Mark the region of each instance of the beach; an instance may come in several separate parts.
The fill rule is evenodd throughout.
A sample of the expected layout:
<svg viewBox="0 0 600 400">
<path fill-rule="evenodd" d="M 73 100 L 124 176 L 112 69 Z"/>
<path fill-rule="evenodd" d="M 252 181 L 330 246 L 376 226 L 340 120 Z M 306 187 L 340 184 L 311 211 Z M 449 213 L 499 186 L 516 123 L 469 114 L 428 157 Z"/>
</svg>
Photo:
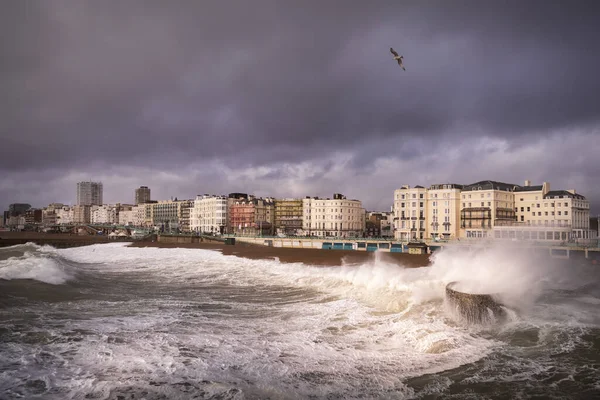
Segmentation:
<svg viewBox="0 0 600 400">
<path fill-rule="evenodd" d="M 225 255 L 232 255 L 252 259 L 277 259 L 283 263 L 303 263 L 312 265 L 333 266 L 365 263 L 374 258 L 374 252 L 346 250 L 330 250 L 272 247 L 242 243 L 238 241 L 235 245 L 229 245 L 213 242 L 191 243 L 166 243 L 146 241 L 133 242 L 130 246 L 135 247 L 180 248 L 189 248 L 208 249 L 218 251 Z M 403 253 L 397 253 L 379 252 L 378 256 L 380 261 L 406 267 L 413 268 L 428 266 L 430 254 L 418 255 Z"/>
</svg>

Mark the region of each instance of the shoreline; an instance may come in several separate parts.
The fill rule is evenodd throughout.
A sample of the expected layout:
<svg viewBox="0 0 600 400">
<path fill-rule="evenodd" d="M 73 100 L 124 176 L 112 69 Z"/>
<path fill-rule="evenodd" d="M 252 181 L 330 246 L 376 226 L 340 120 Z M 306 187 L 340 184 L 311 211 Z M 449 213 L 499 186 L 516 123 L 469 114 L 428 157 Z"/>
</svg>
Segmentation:
<svg viewBox="0 0 600 400">
<path fill-rule="evenodd" d="M 224 255 L 231 255 L 243 258 L 254 259 L 278 259 L 283 263 L 304 263 L 309 265 L 326 266 L 337 266 L 363 264 L 373 261 L 376 252 L 349 250 L 306 249 L 298 248 L 272 247 L 238 242 L 234 245 L 228 245 L 212 242 L 190 243 L 172 243 L 140 241 L 131 243 L 128 247 L 180 248 L 193 249 L 201 249 L 219 251 Z M 404 253 L 379 252 L 377 255 L 381 261 L 408 268 L 415 268 L 430 266 L 430 254 L 419 255 Z"/>
<path fill-rule="evenodd" d="M 39 245 L 48 245 L 58 248 L 64 248 L 84 246 L 96 244 L 122 242 L 129 243 L 127 247 L 139 247 L 200 249 L 218 251 L 225 255 L 230 255 L 250 259 L 278 259 L 283 263 L 303 263 L 308 265 L 325 266 L 335 266 L 363 264 L 373 261 L 376 253 L 363 251 L 349 250 L 306 249 L 298 248 L 271 247 L 254 244 L 238 242 L 234 245 L 226 245 L 220 242 L 205 241 L 197 243 L 173 243 L 144 240 L 114 240 L 104 236 L 27 232 L 0 232 L 0 248 L 32 242 Z M 430 265 L 430 254 L 419 255 L 403 253 L 378 252 L 377 256 L 383 262 L 409 268 L 425 267 Z"/>
</svg>

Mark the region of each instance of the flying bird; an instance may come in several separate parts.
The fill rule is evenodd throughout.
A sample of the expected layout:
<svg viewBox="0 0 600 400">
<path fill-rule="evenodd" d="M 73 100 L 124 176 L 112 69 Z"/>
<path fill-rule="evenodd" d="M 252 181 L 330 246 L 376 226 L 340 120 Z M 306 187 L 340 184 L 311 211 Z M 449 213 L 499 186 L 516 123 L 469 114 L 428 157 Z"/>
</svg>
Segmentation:
<svg viewBox="0 0 600 400">
<path fill-rule="evenodd" d="M 393 48 L 390 48 L 390 51 L 393 55 L 394 60 L 396 60 L 399 66 L 404 70 L 406 70 L 403 64 L 403 56 L 399 55 Z"/>
</svg>

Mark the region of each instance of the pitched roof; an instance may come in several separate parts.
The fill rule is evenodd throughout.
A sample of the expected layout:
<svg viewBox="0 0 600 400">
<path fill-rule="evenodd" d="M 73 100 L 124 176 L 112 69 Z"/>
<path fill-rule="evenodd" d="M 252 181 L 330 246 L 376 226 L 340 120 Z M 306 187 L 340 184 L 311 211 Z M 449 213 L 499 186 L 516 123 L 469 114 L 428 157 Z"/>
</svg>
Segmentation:
<svg viewBox="0 0 600 400">
<path fill-rule="evenodd" d="M 515 188 L 514 191 L 517 192 L 523 192 L 536 191 L 540 191 L 543 189 L 543 185 L 538 185 L 534 186 L 520 186 Z"/>
<path fill-rule="evenodd" d="M 578 199 L 585 200 L 585 197 L 583 195 L 577 194 L 572 193 L 566 190 L 556 190 L 554 191 L 550 191 L 543 197 L 546 199 L 548 198 L 552 198 L 556 196 L 566 196 L 570 198 L 574 198 Z"/>
<path fill-rule="evenodd" d="M 464 186 L 463 191 L 486 190 L 494 190 L 513 191 L 519 185 L 488 180 L 483 180 L 485 181 L 481 181 L 468 185 Z"/>
</svg>

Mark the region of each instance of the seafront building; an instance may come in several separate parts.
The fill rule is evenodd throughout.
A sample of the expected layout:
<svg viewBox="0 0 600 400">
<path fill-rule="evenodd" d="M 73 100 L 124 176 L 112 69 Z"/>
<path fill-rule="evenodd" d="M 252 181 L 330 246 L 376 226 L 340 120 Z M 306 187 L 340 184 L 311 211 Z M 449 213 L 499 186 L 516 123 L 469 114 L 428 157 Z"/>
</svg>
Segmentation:
<svg viewBox="0 0 600 400">
<path fill-rule="evenodd" d="M 227 204 L 227 196 L 206 195 L 198 195 L 194 201 L 190 216 L 190 231 L 207 234 L 223 234 L 227 226 L 228 215 Z"/>
<path fill-rule="evenodd" d="M 87 224 L 91 223 L 91 206 L 87 205 L 76 205 L 72 207 L 73 214 L 72 215 L 72 222 L 78 224 Z"/>
<path fill-rule="evenodd" d="M 499 226 L 512 225 L 516 220 L 514 196 L 514 192 L 518 186 L 513 184 L 487 180 L 474 183 L 463 187 L 461 197 L 462 204 L 460 212 L 461 226 L 460 225 L 461 233 L 460 237 L 473 238 L 482 238 L 491 237 L 492 228 Z"/>
<path fill-rule="evenodd" d="M 461 192 L 463 189 L 463 185 L 452 183 L 436 184 L 430 186 L 427 194 L 428 204 L 426 216 L 426 237 L 433 239 L 439 239 L 450 240 L 458 238 L 461 218 Z"/>
<path fill-rule="evenodd" d="M 303 232 L 306 236 L 329 237 L 362 237 L 365 230 L 366 219 L 365 218 L 366 214 L 361 201 L 353 199 L 347 199 L 344 195 L 336 193 L 332 199 L 328 198 L 308 197 L 302 200 L 304 213 L 303 214 Z"/>
<path fill-rule="evenodd" d="M 530 181 L 526 180 L 525 185 L 514 189 L 516 218 L 514 222 L 495 229 L 494 236 L 497 239 L 548 241 L 588 240 L 597 238 L 597 232 L 590 229 L 589 201 L 573 189 L 552 191 L 549 183 L 545 182 L 541 185 L 531 186 Z"/>
<path fill-rule="evenodd" d="M 172 200 L 160 201 L 152 203 L 145 203 L 146 224 L 149 219 L 151 226 L 162 232 L 170 232 L 189 231 L 189 220 L 190 210 L 193 206 L 194 200 L 177 200 L 176 198 Z"/>
<path fill-rule="evenodd" d="M 274 200 L 274 222 L 275 234 L 280 235 L 293 236 L 302 234 L 303 218 L 303 206 L 302 199 L 286 198 Z"/>
<path fill-rule="evenodd" d="M 90 215 L 90 222 L 93 224 L 117 224 L 119 221 L 119 210 L 117 205 L 105 205 L 107 204 L 99 206 L 97 205 L 91 206 Z"/>
<path fill-rule="evenodd" d="M 233 193 L 228 196 L 228 233 L 244 236 L 273 236 L 274 216 L 274 202 L 272 198 L 257 198 L 251 195 L 240 193 Z"/>
<path fill-rule="evenodd" d="M 590 229 L 589 201 L 574 190 L 561 190 L 551 191 L 549 182 L 545 182 L 541 185 L 532 186 L 528 179 L 523 186 L 514 184 L 487 180 L 468 185 L 448 184 L 435 184 L 426 189 L 421 186 L 410 188 L 407 184 L 394 192 L 394 237 L 401 241 L 415 240 L 464 239 L 501 239 L 563 242 L 582 239 L 588 240 L 597 238 L 597 232 Z"/>
<path fill-rule="evenodd" d="M 408 185 L 404 185 L 399 189 L 395 190 L 394 195 L 394 219 L 396 223 L 396 227 L 395 236 L 397 240 L 404 241 L 428 238 L 427 233 L 427 221 L 426 219 L 428 207 L 427 189 L 418 185 L 412 188 Z"/>
</svg>

